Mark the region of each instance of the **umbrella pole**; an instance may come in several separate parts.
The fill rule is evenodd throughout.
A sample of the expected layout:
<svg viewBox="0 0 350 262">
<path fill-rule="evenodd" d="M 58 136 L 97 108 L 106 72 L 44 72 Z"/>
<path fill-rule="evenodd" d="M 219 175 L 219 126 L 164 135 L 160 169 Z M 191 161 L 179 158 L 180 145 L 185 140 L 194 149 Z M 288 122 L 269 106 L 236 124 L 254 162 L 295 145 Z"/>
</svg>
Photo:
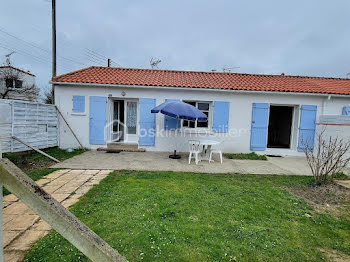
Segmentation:
<svg viewBox="0 0 350 262">
<path fill-rule="evenodd" d="M 181 156 L 176 153 L 176 150 L 174 150 L 174 154 L 170 155 L 169 154 L 169 158 L 174 159 L 181 159 Z"/>
<path fill-rule="evenodd" d="M 169 154 L 169 158 L 174 159 L 181 159 L 181 156 L 176 153 L 176 149 L 174 149 L 174 154 L 170 155 Z M 175 140 L 176 138 L 177 128 L 176 130 L 175 128 Z M 177 148 L 177 142 L 175 142 L 175 148 Z"/>
</svg>

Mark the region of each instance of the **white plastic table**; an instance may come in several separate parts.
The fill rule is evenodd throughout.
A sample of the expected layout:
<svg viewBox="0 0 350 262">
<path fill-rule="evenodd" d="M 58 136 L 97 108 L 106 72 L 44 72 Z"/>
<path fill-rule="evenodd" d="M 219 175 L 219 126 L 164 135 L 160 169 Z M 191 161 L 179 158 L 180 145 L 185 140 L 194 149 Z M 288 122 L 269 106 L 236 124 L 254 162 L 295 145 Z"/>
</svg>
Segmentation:
<svg viewBox="0 0 350 262">
<path fill-rule="evenodd" d="M 200 145 L 203 146 L 203 150 L 201 156 L 201 160 L 207 160 L 209 161 L 210 154 L 211 148 L 213 145 L 217 145 L 221 143 L 219 142 L 214 140 L 210 140 L 205 139 L 201 140 L 198 141 L 200 141 Z"/>
</svg>

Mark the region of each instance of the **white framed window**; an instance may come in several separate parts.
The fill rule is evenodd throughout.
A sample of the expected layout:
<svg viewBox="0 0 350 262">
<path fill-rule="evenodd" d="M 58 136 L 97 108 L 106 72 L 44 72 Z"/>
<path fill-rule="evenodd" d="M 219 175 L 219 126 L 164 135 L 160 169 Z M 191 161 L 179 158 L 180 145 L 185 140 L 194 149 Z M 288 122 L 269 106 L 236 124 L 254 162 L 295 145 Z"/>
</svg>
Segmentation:
<svg viewBox="0 0 350 262">
<path fill-rule="evenodd" d="M 6 79 L 6 88 L 13 88 L 14 86 L 14 80 L 12 79 Z"/>
<path fill-rule="evenodd" d="M 15 80 L 15 88 L 22 88 L 23 82 L 22 80 Z"/>
<path fill-rule="evenodd" d="M 23 81 L 21 80 L 8 78 L 7 80 L 6 78 L 6 88 L 22 88 L 23 84 Z"/>
<path fill-rule="evenodd" d="M 207 120 L 200 120 L 194 121 L 184 120 L 183 119 L 182 124 L 184 128 L 201 128 L 208 129 L 210 126 L 210 121 L 211 111 L 212 109 L 211 102 L 199 101 L 186 101 L 185 99 L 184 103 L 187 103 L 197 108 L 207 116 Z"/>
</svg>

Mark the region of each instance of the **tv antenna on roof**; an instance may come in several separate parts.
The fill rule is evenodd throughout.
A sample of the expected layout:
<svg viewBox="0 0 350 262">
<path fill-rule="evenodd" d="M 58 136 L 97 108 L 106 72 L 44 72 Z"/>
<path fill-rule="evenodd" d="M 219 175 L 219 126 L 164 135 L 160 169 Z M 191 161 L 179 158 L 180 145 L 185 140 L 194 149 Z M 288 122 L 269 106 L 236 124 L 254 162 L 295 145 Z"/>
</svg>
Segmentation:
<svg viewBox="0 0 350 262">
<path fill-rule="evenodd" d="M 222 68 L 223 72 L 230 72 L 234 69 L 237 69 L 241 67 L 227 67 L 225 66 Z"/>
<path fill-rule="evenodd" d="M 160 59 L 156 59 L 156 60 L 152 57 L 150 61 L 150 66 L 151 64 L 152 69 L 157 68 L 158 70 L 158 64 L 162 62 L 161 61 Z"/>
<path fill-rule="evenodd" d="M 8 66 L 11 65 L 10 58 L 11 55 L 15 53 L 15 51 L 12 51 L 12 52 L 6 55 L 5 54 L 6 59 L 6 63 Z"/>
</svg>

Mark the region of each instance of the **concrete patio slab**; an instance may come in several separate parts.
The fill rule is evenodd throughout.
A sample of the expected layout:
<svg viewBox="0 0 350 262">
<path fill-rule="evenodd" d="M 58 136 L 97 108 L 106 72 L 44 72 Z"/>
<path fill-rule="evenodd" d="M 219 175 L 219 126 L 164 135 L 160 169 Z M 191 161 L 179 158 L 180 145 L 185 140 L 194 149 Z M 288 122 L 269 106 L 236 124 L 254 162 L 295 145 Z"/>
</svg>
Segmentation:
<svg viewBox="0 0 350 262">
<path fill-rule="evenodd" d="M 137 170 L 160 171 L 175 171 L 201 173 L 232 173 L 255 174 L 299 175 L 312 175 L 304 157 L 270 157 L 268 161 L 254 160 L 240 160 L 224 159 L 223 165 L 217 161 L 210 163 L 203 161 L 196 165 L 192 162 L 189 166 L 187 154 L 179 154 L 183 156 L 180 160 L 169 159 L 169 152 L 133 152 L 109 153 L 98 151 L 89 151 L 54 165 L 52 168 L 79 169 L 118 170 Z"/>
</svg>

